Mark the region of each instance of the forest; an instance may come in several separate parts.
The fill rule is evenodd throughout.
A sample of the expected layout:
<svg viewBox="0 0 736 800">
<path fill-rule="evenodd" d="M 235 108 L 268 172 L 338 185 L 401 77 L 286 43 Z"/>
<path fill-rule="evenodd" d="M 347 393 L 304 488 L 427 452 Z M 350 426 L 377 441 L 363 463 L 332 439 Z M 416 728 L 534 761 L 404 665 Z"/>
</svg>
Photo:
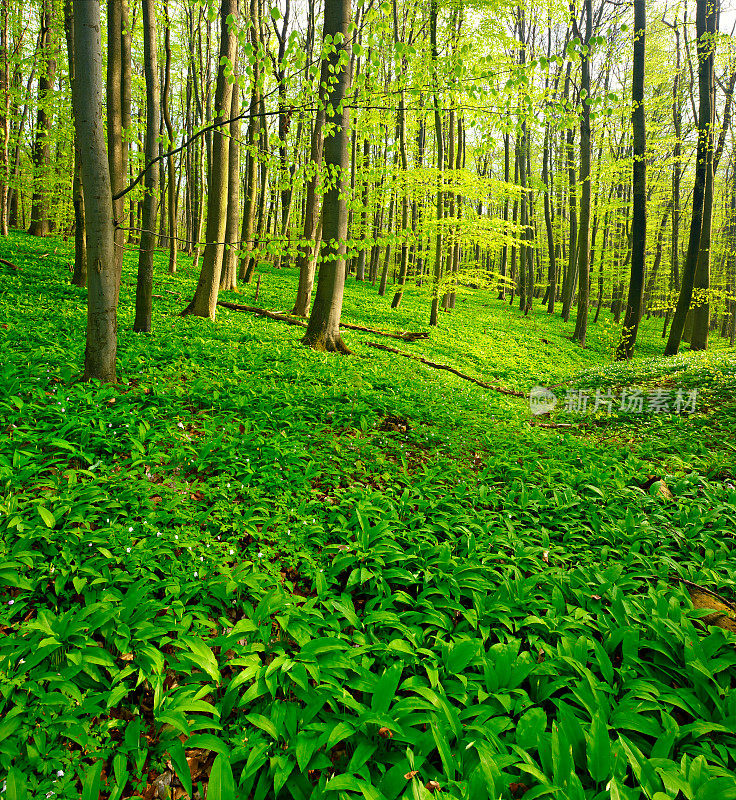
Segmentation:
<svg viewBox="0 0 736 800">
<path fill-rule="evenodd" d="M 736 7 L 718 0 L 0 0 L 0 800 L 398 800 L 736 800 Z"/>
</svg>

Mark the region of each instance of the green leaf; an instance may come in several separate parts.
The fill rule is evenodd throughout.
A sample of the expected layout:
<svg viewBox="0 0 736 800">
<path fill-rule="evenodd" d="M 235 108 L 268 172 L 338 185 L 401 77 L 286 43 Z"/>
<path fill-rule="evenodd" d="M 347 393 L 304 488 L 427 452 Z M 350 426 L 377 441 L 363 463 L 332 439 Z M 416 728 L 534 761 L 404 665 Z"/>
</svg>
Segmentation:
<svg viewBox="0 0 736 800">
<path fill-rule="evenodd" d="M 395 697 L 397 688 L 401 678 L 403 668 L 401 664 L 398 664 L 385 670 L 384 674 L 377 680 L 371 701 L 371 710 L 380 713 L 388 711 L 391 703 Z"/>
<path fill-rule="evenodd" d="M 101 781 L 101 774 L 105 763 L 103 759 L 99 759 L 92 766 L 85 777 L 82 788 L 82 800 L 99 800 L 100 787 Z"/>
<path fill-rule="evenodd" d="M 28 800 L 28 794 L 25 776 L 21 772 L 17 767 L 11 767 L 6 780 L 7 800 Z"/>
<path fill-rule="evenodd" d="M 54 528 L 56 524 L 56 520 L 53 514 L 47 509 L 43 506 L 38 506 L 37 509 L 44 522 L 48 528 Z"/>
<path fill-rule="evenodd" d="M 200 639 L 193 637 L 187 637 L 181 636 L 181 640 L 192 652 L 197 658 L 195 663 L 219 684 L 221 680 L 221 677 L 217 660 L 209 646 Z"/>
<path fill-rule="evenodd" d="M 611 777 L 611 744 L 607 726 L 600 714 L 595 714 L 587 741 L 587 756 L 589 771 L 594 780 L 599 783 L 606 781 Z"/>
<path fill-rule="evenodd" d="M 229 759 L 220 752 L 216 758 L 211 771 L 209 781 L 207 793 L 208 800 L 231 800 L 236 796 L 234 779 Z"/>
<path fill-rule="evenodd" d="M 719 778 L 712 778 L 701 785 L 695 795 L 694 800 L 725 800 L 736 800 L 736 778 L 730 777 L 721 777 Z"/>
<path fill-rule="evenodd" d="M 276 727 L 272 721 L 266 716 L 259 714 L 249 714 L 244 718 L 249 722 L 255 726 L 263 730 L 270 735 L 272 739 L 277 740 L 278 738 L 278 732 Z"/>
<path fill-rule="evenodd" d="M 191 799 L 193 793 L 191 773 L 186 757 L 185 750 L 181 741 L 177 738 L 169 744 L 168 749 L 174 769 L 184 789 Z"/>
<path fill-rule="evenodd" d="M 547 714 L 540 708 L 533 708 L 528 711 L 519 719 L 516 730 L 516 739 L 519 746 L 525 750 L 537 748 L 539 740 L 546 730 L 547 726 Z"/>
<path fill-rule="evenodd" d="M 216 736 L 208 733 L 201 733 L 193 735 L 187 739 L 187 746 L 190 748 L 196 748 L 205 749 L 223 755 L 228 758 L 230 757 L 230 751 L 227 745 Z"/>
</svg>

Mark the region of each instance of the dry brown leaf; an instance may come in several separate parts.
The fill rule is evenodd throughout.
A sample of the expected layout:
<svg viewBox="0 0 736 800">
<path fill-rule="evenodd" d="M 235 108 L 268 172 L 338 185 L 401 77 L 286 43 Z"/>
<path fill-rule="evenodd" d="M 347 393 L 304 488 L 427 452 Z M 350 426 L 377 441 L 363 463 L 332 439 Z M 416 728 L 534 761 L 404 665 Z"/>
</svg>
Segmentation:
<svg viewBox="0 0 736 800">
<path fill-rule="evenodd" d="M 419 770 L 414 770 L 407 772 L 404 776 L 405 780 L 410 780 L 414 778 L 415 776 L 419 774 Z"/>
<path fill-rule="evenodd" d="M 656 481 L 655 485 L 659 494 L 665 499 L 670 500 L 674 500 L 674 496 L 673 494 L 663 479 L 659 479 L 661 480 Z"/>
<path fill-rule="evenodd" d="M 736 606 L 716 593 L 706 588 L 691 582 L 684 580 L 682 582 L 687 586 L 694 608 L 711 610 L 715 612 L 700 618 L 704 625 L 712 625 L 736 632 Z"/>
<path fill-rule="evenodd" d="M 425 784 L 425 788 L 429 790 L 429 791 L 433 793 L 440 790 L 441 786 L 436 780 L 430 780 Z"/>
<path fill-rule="evenodd" d="M 393 732 L 389 728 L 385 727 L 381 727 L 378 732 L 381 737 L 385 739 L 393 738 Z"/>
</svg>

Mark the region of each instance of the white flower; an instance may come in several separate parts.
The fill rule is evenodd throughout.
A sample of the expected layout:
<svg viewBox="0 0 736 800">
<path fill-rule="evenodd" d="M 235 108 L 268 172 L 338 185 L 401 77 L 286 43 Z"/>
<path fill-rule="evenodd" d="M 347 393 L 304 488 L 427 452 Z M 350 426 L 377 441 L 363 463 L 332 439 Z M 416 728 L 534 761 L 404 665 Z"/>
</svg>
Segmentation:
<svg viewBox="0 0 736 800">
<path fill-rule="evenodd" d="M 129 532 L 133 532 L 133 527 L 129 527 Z"/>
<path fill-rule="evenodd" d="M 57 771 L 57 777 L 62 777 L 65 775 L 64 771 L 60 769 L 60 770 Z"/>
<path fill-rule="evenodd" d="M 262 558 L 263 556 L 263 552 L 259 552 L 258 554 L 258 558 Z"/>
<path fill-rule="evenodd" d="M 230 555 L 234 555 L 234 550 L 230 549 L 229 552 Z"/>
<path fill-rule="evenodd" d="M 130 553 L 131 551 L 131 547 L 127 547 L 126 550 L 127 553 Z"/>
<path fill-rule="evenodd" d="M 158 533 L 157 531 L 157 537 L 161 537 L 162 535 L 163 534 L 159 531 Z"/>
<path fill-rule="evenodd" d="M 175 540 L 178 540 L 179 539 L 178 535 L 175 535 Z"/>
<path fill-rule="evenodd" d="M 13 605 L 15 601 L 15 600 L 12 599 L 8 601 L 8 605 Z"/>
<path fill-rule="evenodd" d="M 204 558 L 203 560 L 203 557 L 200 557 L 200 562 L 203 562 Z"/>
<path fill-rule="evenodd" d="M 198 572 L 196 571 L 194 571 L 193 575 L 196 579 L 198 576 Z"/>
</svg>

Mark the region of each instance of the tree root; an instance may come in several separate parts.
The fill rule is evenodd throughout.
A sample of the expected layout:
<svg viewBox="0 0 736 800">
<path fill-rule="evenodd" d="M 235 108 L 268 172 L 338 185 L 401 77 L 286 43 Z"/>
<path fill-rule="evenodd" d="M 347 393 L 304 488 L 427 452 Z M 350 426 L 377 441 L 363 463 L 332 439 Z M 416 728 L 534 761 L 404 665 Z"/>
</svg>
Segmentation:
<svg viewBox="0 0 736 800">
<path fill-rule="evenodd" d="M 297 318 L 288 314 L 270 311 L 265 309 L 223 301 L 218 301 L 218 305 L 235 311 L 251 313 L 262 316 L 291 325 L 302 327 L 307 327 L 307 322 L 301 318 Z M 348 323 L 342 321 L 339 327 L 351 330 L 355 330 L 410 342 L 429 338 L 428 332 L 389 332 Z"/>
<path fill-rule="evenodd" d="M 403 357 L 418 361 L 428 366 L 438 369 L 447 371 L 463 379 L 473 383 L 483 388 L 489 389 L 509 396 L 520 397 L 527 397 L 524 393 L 496 385 L 492 385 L 472 377 L 461 372 L 450 366 L 431 361 L 417 355 L 403 352 L 395 348 L 372 342 L 365 343 L 370 347 L 397 354 Z"/>
</svg>

